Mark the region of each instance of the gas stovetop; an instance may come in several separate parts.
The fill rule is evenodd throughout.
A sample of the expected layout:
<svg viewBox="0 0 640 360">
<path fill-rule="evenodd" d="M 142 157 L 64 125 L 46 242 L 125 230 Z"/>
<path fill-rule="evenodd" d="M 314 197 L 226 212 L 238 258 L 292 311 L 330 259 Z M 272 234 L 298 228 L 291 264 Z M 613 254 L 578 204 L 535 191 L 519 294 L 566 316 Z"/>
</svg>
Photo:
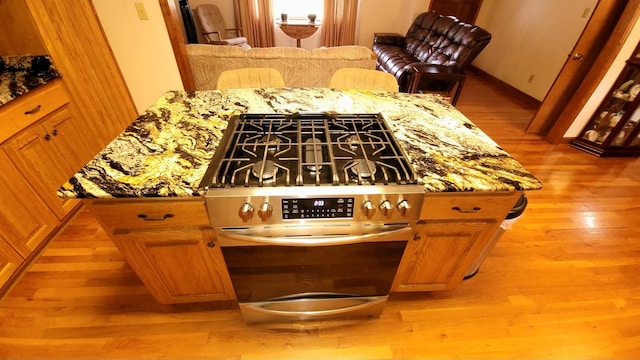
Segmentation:
<svg viewBox="0 0 640 360">
<path fill-rule="evenodd" d="M 268 226 L 262 232 L 291 235 L 294 231 L 289 225 L 295 222 L 297 230 L 309 235 L 328 231 L 321 223 L 341 221 L 346 225 L 339 227 L 341 232 L 364 233 L 361 224 L 375 222 L 381 224 L 410 222 L 418 220 L 424 192 L 410 164 L 382 116 L 377 114 L 297 113 L 293 114 L 244 114 L 233 118 L 226 129 L 219 147 L 201 183 L 209 188 L 205 197 L 211 223 L 214 228 L 225 228 L 243 226 Z M 368 226 L 365 231 L 372 231 L 378 227 Z M 316 225 L 321 227 L 313 231 L 308 228 Z"/>
<path fill-rule="evenodd" d="M 296 113 L 292 114 L 244 114 L 233 118 L 226 130 L 219 148 L 201 184 L 213 188 L 248 187 L 278 187 L 336 185 L 405 185 L 418 183 L 413 168 L 391 132 L 383 117 L 379 114 Z"/>
</svg>

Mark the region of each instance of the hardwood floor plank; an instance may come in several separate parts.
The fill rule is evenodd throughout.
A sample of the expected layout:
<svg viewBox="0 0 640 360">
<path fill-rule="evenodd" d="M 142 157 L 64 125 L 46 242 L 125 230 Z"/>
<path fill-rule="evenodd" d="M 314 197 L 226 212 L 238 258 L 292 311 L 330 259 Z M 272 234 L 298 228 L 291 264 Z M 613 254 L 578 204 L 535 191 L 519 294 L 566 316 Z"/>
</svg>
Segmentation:
<svg viewBox="0 0 640 360">
<path fill-rule="evenodd" d="M 524 132 L 535 111 L 471 75 L 456 107 L 542 181 L 543 190 L 527 192 L 529 203 L 523 215 L 506 231 L 477 274 L 454 289 L 436 292 L 392 294 L 380 318 L 362 321 L 322 322 L 300 322 L 272 325 L 245 325 L 235 303 L 161 305 L 155 301 L 89 212 L 81 209 L 0 304 L 0 358 L 97 358 L 120 359 L 146 358 L 199 359 L 326 359 L 521 358 L 560 358 L 583 359 L 640 358 L 640 198 L 640 160 L 636 158 L 598 158 L 564 144 L 549 145 L 537 135 Z"/>
</svg>

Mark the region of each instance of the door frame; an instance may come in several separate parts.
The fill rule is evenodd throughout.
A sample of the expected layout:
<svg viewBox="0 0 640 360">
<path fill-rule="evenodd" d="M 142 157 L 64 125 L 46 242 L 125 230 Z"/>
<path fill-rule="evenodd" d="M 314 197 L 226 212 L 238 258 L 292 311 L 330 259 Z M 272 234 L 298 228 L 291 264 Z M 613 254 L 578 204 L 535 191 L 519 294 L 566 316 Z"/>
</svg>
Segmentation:
<svg viewBox="0 0 640 360">
<path fill-rule="evenodd" d="M 599 0 L 591 18 L 573 50 L 569 56 L 567 62 L 576 61 L 571 58 L 576 54 L 584 54 L 598 50 L 589 61 L 591 65 L 580 73 L 576 73 L 575 67 L 565 64 L 544 99 L 538 111 L 534 116 L 525 132 L 542 134 L 546 141 L 552 144 L 558 144 L 570 140 L 563 137 L 598 85 L 607 72 L 636 22 L 640 13 L 640 0 Z M 593 32 L 601 31 L 603 21 L 608 19 L 619 19 L 614 23 L 610 24 L 609 30 L 604 38 L 598 39 Z M 584 76 L 583 81 L 571 81 L 574 76 Z"/>
<path fill-rule="evenodd" d="M 176 61 L 183 85 L 185 91 L 190 92 L 196 91 L 195 82 L 186 51 L 186 39 L 183 33 L 181 21 L 182 21 L 178 4 L 176 4 L 176 0 L 158 0 L 164 20 L 167 31 Z"/>
</svg>

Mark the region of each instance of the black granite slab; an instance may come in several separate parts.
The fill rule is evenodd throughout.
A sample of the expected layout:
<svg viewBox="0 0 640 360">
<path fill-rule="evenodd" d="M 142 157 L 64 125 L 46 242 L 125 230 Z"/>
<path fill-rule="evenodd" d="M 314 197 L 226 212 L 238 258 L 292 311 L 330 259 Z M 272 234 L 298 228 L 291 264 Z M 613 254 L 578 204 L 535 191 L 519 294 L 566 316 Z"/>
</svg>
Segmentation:
<svg viewBox="0 0 640 360">
<path fill-rule="evenodd" d="M 4 56 L 0 57 L 0 107 L 26 93 L 62 75 L 56 68 L 48 55 L 25 55 L 23 56 Z"/>
</svg>

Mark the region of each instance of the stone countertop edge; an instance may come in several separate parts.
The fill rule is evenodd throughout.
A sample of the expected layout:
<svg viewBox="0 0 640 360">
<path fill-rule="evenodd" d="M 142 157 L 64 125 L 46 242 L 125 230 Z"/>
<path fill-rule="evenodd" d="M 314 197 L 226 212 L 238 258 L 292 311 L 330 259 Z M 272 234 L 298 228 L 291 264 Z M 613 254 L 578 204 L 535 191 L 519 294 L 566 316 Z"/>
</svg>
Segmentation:
<svg viewBox="0 0 640 360">
<path fill-rule="evenodd" d="M 161 97 L 58 190 L 58 196 L 64 198 L 143 198 L 203 196 L 206 192 L 199 184 L 216 150 L 228 122 L 232 116 L 244 113 L 278 113 L 335 111 L 341 113 L 381 113 L 410 160 L 426 193 L 435 192 L 491 192 L 536 190 L 542 187 L 541 182 L 461 113 L 439 96 L 362 90 L 339 90 L 324 88 L 276 88 L 270 89 L 240 89 L 187 92 L 181 91 L 168 91 Z"/>
<path fill-rule="evenodd" d="M 61 77 L 61 75 L 52 62 L 48 55 L 22 55 L 18 56 L 0 56 L 0 108 L 4 105 L 16 99 L 32 90 L 49 82 L 56 78 Z"/>
</svg>

